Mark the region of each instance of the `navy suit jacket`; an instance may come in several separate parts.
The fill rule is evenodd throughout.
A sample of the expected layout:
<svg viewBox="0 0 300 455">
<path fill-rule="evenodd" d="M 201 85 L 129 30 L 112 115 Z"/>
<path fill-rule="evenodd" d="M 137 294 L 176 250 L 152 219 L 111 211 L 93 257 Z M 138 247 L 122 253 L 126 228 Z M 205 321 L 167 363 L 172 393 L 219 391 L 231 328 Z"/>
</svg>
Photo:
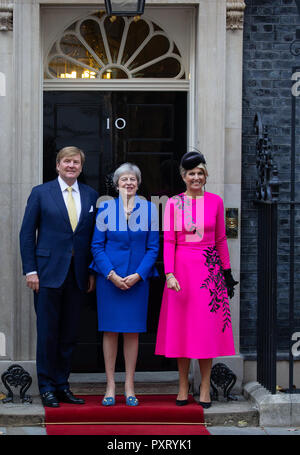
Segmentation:
<svg viewBox="0 0 300 455">
<path fill-rule="evenodd" d="M 93 261 L 90 267 L 98 273 L 106 277 L 113 268 L 117 274 L 124 277 L 134 273 L 138 273 L 144 281 L 153 276 L 159 276 L 155 266 L 156 261 L 159 250 L 159 225 L 157 209 L 154 204 L 138 196 L 135 196 L 135 207 L 127 224 L 124 213 L 123 204 L 121 197 L 101 202 L 97 215 L 95 230 L 91 246 L 93 257 Z"/>
<path fill-rule="evenodd" d="M 28 199 L 20 234 L 20 247 L 24 274 L 34 271 L 38 272 L 40 287 L 58 288 L 62 285 L 67 275 L 73 252 L 76 279 L 80 289 L 86 290 L 88 278 L 88 266 L 91 259 L 90 244 L 94 227 L 96 211 L 97 192 L 87 185 L 78 182 L 81 201 L 81 215 L 74 233 L 71 226 L 67 210 L 58 180 L 54 180 L 34 187 Z"/>
</svg>

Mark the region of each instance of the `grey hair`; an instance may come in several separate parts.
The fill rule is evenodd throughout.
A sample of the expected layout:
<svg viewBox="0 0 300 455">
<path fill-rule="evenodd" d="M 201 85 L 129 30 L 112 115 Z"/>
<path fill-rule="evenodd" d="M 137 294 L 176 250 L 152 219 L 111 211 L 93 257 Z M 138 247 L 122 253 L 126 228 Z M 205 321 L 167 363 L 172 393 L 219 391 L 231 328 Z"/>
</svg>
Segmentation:
<svg viewBox="0 0 300 455">
<path fill-rule="evenodd" d="M 116 188 L 118 185 L 118 181 L 122 174 L 129 173 L 135 174 L 136 177 L 138 182 L 138 186 L 140 185 L 141 181 L 141 172 L 139 168 L 134 164 L 127 162 L 118 167 L 115 171 L 113 175 L 113 182 Z"/>
</svg>

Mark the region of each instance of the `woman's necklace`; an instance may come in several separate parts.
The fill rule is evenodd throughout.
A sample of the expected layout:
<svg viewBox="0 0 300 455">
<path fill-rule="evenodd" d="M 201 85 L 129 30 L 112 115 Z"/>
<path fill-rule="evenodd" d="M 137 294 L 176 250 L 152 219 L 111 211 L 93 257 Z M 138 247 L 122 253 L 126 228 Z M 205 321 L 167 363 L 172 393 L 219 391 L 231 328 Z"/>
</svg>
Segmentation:
<svg viewBox="0 0 300 455">
<path fill-rule="evenodd" d="M 128 204 L 125 206 L 124 204 L 124 211 L 127 218 L 130 218 L 128 217 L 132 214 L 134 207 L 134 202 L 132 206 L 129 205 L 129 200 L 128 202 L 127 200 Z"/>
<path fill-rule="evenodd" d="M 133 210 L 133 208 L 131 209 L 124 209 L 126 216 L 130 216 L 132 214 Z"/>
</svg>

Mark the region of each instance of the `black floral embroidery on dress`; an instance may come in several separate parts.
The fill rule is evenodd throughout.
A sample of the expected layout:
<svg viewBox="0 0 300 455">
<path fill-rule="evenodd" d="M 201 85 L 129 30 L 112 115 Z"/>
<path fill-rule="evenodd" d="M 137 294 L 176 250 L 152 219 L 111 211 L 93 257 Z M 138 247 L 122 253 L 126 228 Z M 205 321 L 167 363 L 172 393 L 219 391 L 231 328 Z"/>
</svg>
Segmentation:
<svg viewBox="0 0 300 455">
<path fill-rule="evenodd" d="M 205 265 L 208 269 L 209 274 L 201 286 L 201 288 L 205 287 L 210 293 L 211 299 L 209 304 L 211 312 L 217 312 L 222 305 L 223 319 L 223 325 L 222 332 L 231 325 L 231 321 L 230 308 L 228 298 L 227 290 L 222 269 L 220 258 L 217 252 L 216 247 L 209 247 L 204 250 L 204 255 L 206 260 Z"/>
<path fill-rule="evenodd" d="M 173 196 L 172 197 L 172 198 L 175 202 L 176 207 L 181 210 L 183 210 L 183 199 L 182 195 L 175 195 Z"/>
<path fill-rule="evenodd" d="M 192 215 L 192 206 L 191 202 L 189 198 L 184 197 L 184 196 L 181 192 L 181 194 L 173 196 L 172 198 L 175 202 L 177 209 L 184 211 L 184 227 L 187 231 L 192 233 L 195 234 L 195 233 L 200 237 L 201 241 L 204 235 L 200 232 L 198 227 L 194 221 Z"/>
</svg>

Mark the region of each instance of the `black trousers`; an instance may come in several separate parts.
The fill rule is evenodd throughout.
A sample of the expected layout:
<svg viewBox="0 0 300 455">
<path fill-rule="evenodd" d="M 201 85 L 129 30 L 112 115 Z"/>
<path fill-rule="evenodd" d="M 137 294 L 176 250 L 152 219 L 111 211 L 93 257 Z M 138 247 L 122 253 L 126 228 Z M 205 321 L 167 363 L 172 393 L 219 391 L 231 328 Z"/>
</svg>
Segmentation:
<svg viewBox="0 0 300 455">
<path fill-rule="evenodd" d="M 73 351 L 76 344 L 80 318 L 80 314 L 81 306 L 85 297 L 85 293 L 78 287 L 74 271 L 73 259 L 72 259 L 68 274 L 63 284 L 60 288 L 53 288 L 41 287 L 36 295 L 34 300 L 37 319 L 37 350 L 36 359 L 38 382 L 40 393 L 59 390 L 69 389 L 68 379 L 71 371 L 71 360 Z"/>
</svg>

